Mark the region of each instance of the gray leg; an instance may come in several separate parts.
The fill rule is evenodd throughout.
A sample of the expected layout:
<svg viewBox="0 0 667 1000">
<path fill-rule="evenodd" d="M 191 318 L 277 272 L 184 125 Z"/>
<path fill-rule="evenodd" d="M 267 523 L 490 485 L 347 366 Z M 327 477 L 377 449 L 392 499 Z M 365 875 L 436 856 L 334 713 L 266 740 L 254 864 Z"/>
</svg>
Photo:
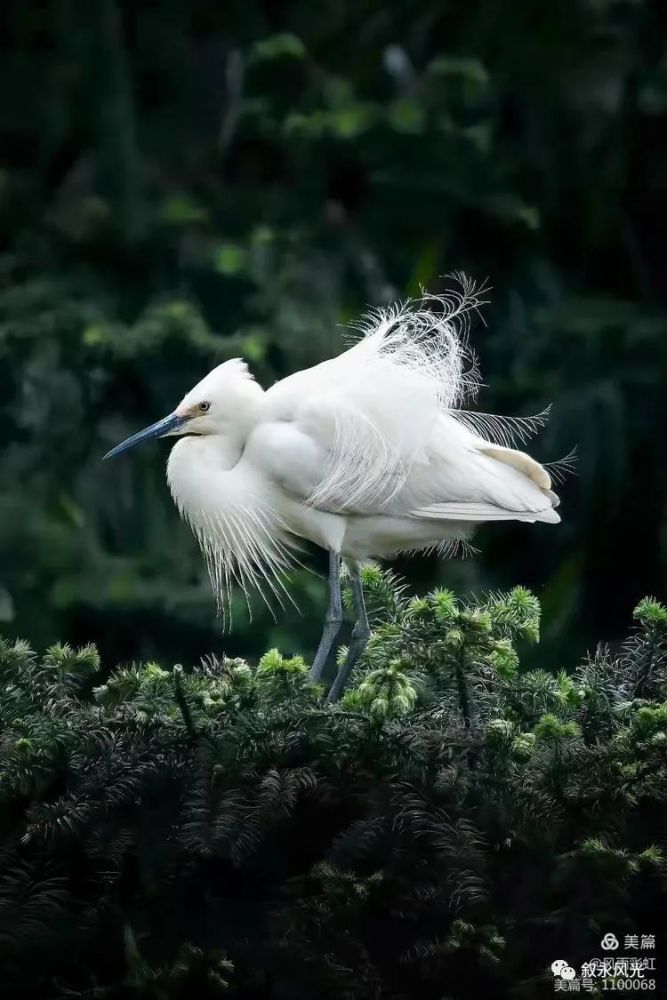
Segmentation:
<svg viewBox="0 0 667 1000">
<path fill-rule="evenodd" d="M 340 555 L 331 551 L 329 555 L 329 604 L 325 618 L 325 622 L 319 646 L 310 671 L 310 678 L 314 681 L 320 681 L 330 650 L 343 622 L 343 615 L 340 582 L 340 568 L 341 562 Z"/>
<path fill-rule="evenodd" d="M 366 611 L 362 585 L 356 568 L 351 574 L 351 583 L 354 606 L 357 620 L 354 626 L 346 660 L 339 670 L 326 699 L 330 704 L 338 701 L 353 669 L 361 657 L 371 634 Z"/>
</svg>

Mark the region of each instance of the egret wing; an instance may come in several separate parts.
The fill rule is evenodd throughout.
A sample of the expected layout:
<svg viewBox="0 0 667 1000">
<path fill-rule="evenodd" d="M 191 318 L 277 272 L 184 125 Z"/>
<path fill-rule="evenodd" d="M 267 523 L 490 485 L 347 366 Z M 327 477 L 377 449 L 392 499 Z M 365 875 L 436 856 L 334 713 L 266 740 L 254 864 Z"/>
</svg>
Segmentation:
<svg viewBox="0 0 667 1000">
<path fill-rule="evenodd" d="M 464 506 L 471 521 L 519 515 L 523 519 L 553 508 L 554 496 L 546 469 L 523 452 L 507 446 L 513 437 L 523 438 L 532 426 L 530 421 L 513 421 L 460 409 L 460 404 L 477 389 L 477 370 L 466 343 L 467 317 L 481 302 L 479 289 L 464 281 L 460 295 L 431 298 L 373 314 L 368 320 L 363 338 L 338 357 L 281 381 L 266 393 L 268 422 L 289 426 L 289 430 L 272 428 L 272 464 L 283 485 L 294 497 L 317 508 L 344 514 L 386 514 L 459 520 Z"/>
<path fill-rule="evenodd" d="M 294 419 L 274 421 L 264 425 L 253 440 L 264 467 L 281 488 L 298 501 L 318 509 L 341 514 L 406 516 L 429 519 L 477 521 L 509 519 L 557 521 L 558 517 L 552 509 L 559 503 L 546 469 L 524 452 L 496 445 L 473 434 L 458 418 L 457 413 L 437 414 L 425 431 L 425 440 L 418 441 L 409 455 L 409 463 L 387 461 L 380 490 L 376 487 L 369 496 L 354 495 L 346 477 L 348 465 L 344 462 L 336 465 L 340 470 L 339 490 L 331 488 L 322 496 L 321 485 L 336 456 L 336 424 L 330 409 L 334 400 L 320 400 L 295 414 Z M 362 474 L 367 465 L 360 459 Z M 367 431 L 363 422 L 359 434 Z"/>
<path fill-rule="evenodd" d="M 482 289 L 462 278 L 460 292 L 410 302 L 370 314 L 362 328 L 363 336 L 340 356 L 283 380 L 266 393 L 268 419 L 293 422 L 322 448 L 326 458 L 317 482 L 308 498 L 314 506 L 351 511 L 376 510 L 390 503 L 404 485 L 415 463 L 420 461 L 441 413 L 458 404 L 476 386 L 476 370 L 465 340 L 468 314 L 480 306 Z"/>
</svg>

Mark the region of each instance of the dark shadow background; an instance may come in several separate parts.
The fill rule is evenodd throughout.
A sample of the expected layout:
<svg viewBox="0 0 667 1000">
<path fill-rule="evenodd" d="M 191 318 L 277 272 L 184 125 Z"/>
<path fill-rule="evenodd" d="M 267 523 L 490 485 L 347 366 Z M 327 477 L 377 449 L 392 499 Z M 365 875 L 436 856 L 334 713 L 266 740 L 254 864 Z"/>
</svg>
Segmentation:
<svg viewBox="0 0 667 1000">
<path fill-rule="evenodd" d="M 293 586 L 304 616 L 288 610 L 275 623 L 259 604 L 252 624 L 239 610 L 233 634 L 222 639 L 201 557 L 172 505 L 164 479 L 165 441 L 102 466 L 100 456 L 124 436 L 165 414 L 211 366 L 242 354 L 264 384 L 341 350 L 341 330 L 367 305 L 443 286 L 438 276 L 459 268 L 494 285 L 491 303 L 471 334 L 487 385 L 478 402 L 485 411 L 525 416 L 553 404 L 551 421 L 531 450 L 548 462 L 578 447 L 578 474 L 562 486 L 561 526 L 489 525 L 477 536 L 481 554 L 466 563 L 416 559 L 396 564 L 417 589 L 443 582 L 465 591 L 527 584 L 543 601 L 544 636 L 535 661 L 553 666 L 571 662 L 599 639 L 613 640 L 627 629 L 634 604 L 645 594 L 664 595 L 665 404 L 666 342 L 664 201 L 667 172 L 667 8 L 662 2 L 600 0 L 444 2 L 261 2 L 53 0 L 35 4 L 9 0 L 4 6 L 0 74 L 2 157 L 0 176 L 0 627 L 39 645 L 59 639 L 97 642 L 107 657 L 194 661 L 211 648 L 253 657 L 272 645 L 312 654 L 325 604 L 322 580 L 302 573 Z"/>
</svg>

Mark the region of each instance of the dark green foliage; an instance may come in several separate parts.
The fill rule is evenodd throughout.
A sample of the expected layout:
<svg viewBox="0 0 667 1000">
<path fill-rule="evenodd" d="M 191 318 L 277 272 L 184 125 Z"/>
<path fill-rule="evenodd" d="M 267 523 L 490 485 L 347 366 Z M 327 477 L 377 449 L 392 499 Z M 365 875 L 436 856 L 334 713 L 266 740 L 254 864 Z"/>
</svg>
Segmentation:
<svg viewBox="0 0 667 1000">
<path fill-rule="evenodd" d="M 636 629 L 616 654 L 601 648 L 572 674 L 520 669 L 517 652 L 539 637 L 540 605 L 524 588 L 467 602 L 444 590 L 411 599 L 391 576 L 369 567 L 364 573 L 375 630 L 365 659 L 340 705 L 326 708 L 300 657 L 285 658 L 272 649 L 254 669 L 242 660 L 210 657 L 191 669 L 144 664 L 115 670 L 105 680 L 93 648 L 53 647 L 41 658 L 22 643 L 2 643 L 0 715 L 0 935 L 4 996 L 23 1000 L 61 998 L 351 998 L 533 998 L 553 993 L 550 963 L 559 956 L 576 966 L 598 954 L 601 933 L 654 933 L 667 899 L 664 856 L 667 821 L 667 610 L 655 600 L 643 600 L 636 610 Z"/>
</svg>

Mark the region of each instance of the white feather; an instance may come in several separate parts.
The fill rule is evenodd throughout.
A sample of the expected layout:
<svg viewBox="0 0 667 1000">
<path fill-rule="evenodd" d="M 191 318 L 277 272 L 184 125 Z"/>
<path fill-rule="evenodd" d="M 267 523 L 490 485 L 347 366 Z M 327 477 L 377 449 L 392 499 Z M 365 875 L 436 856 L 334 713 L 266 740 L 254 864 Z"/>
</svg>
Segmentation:
<svg viewBox="0 0 667 1000">
<path fill-rule="evenodd" d="M 438 417 L 476 393 L 479 381 L 475 359 L 467 341 L 470 313 L 480 308 L 486 288 L 458 275 L 462 290 L 437 296 L 424 294 L 422 298 L 370 312 L 356 327 L 363 336 L 340 356 L 283 380 L 267 392 L 268 412 L 277 419 L 293 419 L 326 448 L 326 461 L 307 500 L 312 506 L 341 511 L 383 507 L 402 489 Z"/>
<path fill-rule="evenodd" d="M 468 427 L 478 436 L 492 442 L 511 449 L 518 443 L 525 443 L 533 436 L 548 422 L 551 406 L 547 406 L 544 410 L 537 414 L 526 417 L 510 417 L 484 413 L 468 410 L 452 410 L 451 414 Z"/>
<path fill-rule="evenodd" d="M 271 503 L 263 482 L 256 477 L 246 463 L 238 462 L 228 469 L 214 436 L 184 437 L 171 451 L 167 469 L 168 481 L 179 512 L 193 530 L 205 559 L 219 611 L 225 623 L 231 627 L 231 601 L 233 584 L 238 585 L 247 598 L 252 588 L 259 592 L 270 609 L 276 601 L 282 608 L 285 598 L 294 603 L 283 582 L 283 576 L 297 560 L 298 541 Z"/>
<path fill-rule="evenodd" d="M 246 593 L 257 588 L 269 603 L 289 597 L 282 578 L 297 559 L 300 538 L 310 540 L 353 561 L 414 550 L 448 551 L 465 545 L 478 522 L 500 520 L 558 522 L 557 499 L 546 467 L 512 445 L 525 442 L 546 420 L 548 411 L 529 418 L 505 418 L 461 408 L 479 391 L 479 374 L 468 340 L 470 316 L 482 306 L 487 289 L 457 275 L 458 288 L 439 296 L 429 294 L 367 315 L 357 329 L 357 339 L 341 355 L 284 379 L 264 393 L 238 358 L 219 366 L 186 395 L 176 410 L 190 434 L 173 448 L 168 465 L 168 479 L 176 504 L 200 541 L 221 610 L 230 606 L 230 589 L 236 581 Z"/>
</svg>

